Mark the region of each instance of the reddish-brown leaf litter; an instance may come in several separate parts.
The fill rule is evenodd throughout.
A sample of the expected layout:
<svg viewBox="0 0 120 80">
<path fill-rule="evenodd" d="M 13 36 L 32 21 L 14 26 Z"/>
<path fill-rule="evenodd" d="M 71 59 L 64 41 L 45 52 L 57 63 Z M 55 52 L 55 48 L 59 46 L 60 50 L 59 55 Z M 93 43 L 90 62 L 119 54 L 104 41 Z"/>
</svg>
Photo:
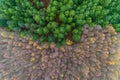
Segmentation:
<svg viewBox="0 0 120 80">
<path fill-rule="evenodd" d="M 111 26 L 108 26 L 107 29 L 103 29 L 98 25 L 94 28 L 90 28 L 86 25 L 84 28 L 80 42 L 74 44 L 70 46 L 66 45 L 59 47 L 57 47 L 55 43 L 50 44 L 46 43 L 42 44 L 37 42 L 21 38 L 17 34 L 10 32 L 6 32 L 6 30 L 0 29 L 0 80 L 118 80 L 120 79 L 119 75 L 120 65 L 119 67 L 120 61 L 120 37 L 114 30 Z"/>
</svg>

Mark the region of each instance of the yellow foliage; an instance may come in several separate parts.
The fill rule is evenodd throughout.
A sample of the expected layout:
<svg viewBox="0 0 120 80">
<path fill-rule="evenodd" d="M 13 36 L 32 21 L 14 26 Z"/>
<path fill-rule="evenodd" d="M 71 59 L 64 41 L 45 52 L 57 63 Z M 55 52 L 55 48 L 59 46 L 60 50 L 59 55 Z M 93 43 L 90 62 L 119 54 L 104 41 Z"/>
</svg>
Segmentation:
<svg viewBox="0 0 120 80">
<path fill-rule="evenodd" d="M 31 67 L 34 69 L 36 69 L 36 66 Z"/>
<path fill-rule="evenodd" d="M 34 42 L 33 41 L 29 41 L 28 44 L 32 45 Z"/>
<path fill-rule="evenodd" d="M 31 53 L 31 56 L 35 56 L 35 54 L 33 53 Z"/>
<path fill-rule="evenodd" d="M 115 30 L 112 25 L 107 25 L 106 27 L 110 33 L 117 35 L 115 34 L 117 34 Z"/>
<path fill-rule="evenodd" d="M 22 45 L 22 43 L 19 42 L 18 45 L 20 48 Z"/>
<path fill-rule="evenodd" d="M 73 43 L 71 40 L 67 39 L 66 42 L 67 45 L 72 45 Z"/>
<path fill-rule="evenodd" d="M 63 78 L 64 76 L 64 74 L 59 75 Z"/>
<path fill-rule="evenodd" d="M 15 35 L 13 34 L 15 33 L 10 33 L 8 37 L 12 39 L 13 39 Z"/>
<path fill-rule="evenodd" d="M 27 46 L 24 48 L 29 49 L 32 47 L 30 45 L 25 45 Z"/>
<path fill-rule="evenodd" d="M 5 38 L 9 36 L 8 35 L 6 32 L 1 32 L 1 36 Z"/>
<path fill-rule="evenodd" d="M 33 44 L 34 48 L 35 47 L 38 45 L 35 41 Z"/>
<path fill-rule="evenodd" d="M 9 38 L 12 39 L 15 37 L 11 35 L 10 34 Z"/>
<path fill-rule="evenodd" d="M 40 50 L 42 50 L 42 47 L 40 46 L 35 47 Z"/>
<path fill-rule="evenodd" d="M 56 76 L 52 75 L 51 78 L 54 79 L 55 77 Z"/>
<path fill-rule="evenodd" d="M 13 77 L 12 80 L 17 80 L 17 78 L 15 77 Z"/>
<path fill-rule="evenodd" d="M 30 61 L 32 62 L 36 60 L 35 59 L 33 56 Z"/>
<path fill-rule="evenodd" d="M 115 55 L 117 59 L 118 57 L 120 60 L 120 49 L 118 50 L 117 50 Z"/>
<path fill-rule="evenodd" d="M 113 65 L 115 65 L 115 62 L 114 61 L 110 61 L 109 63 L 108 61 L 108 64 Z"/>
<path fill-rule="evenodd" d="M 117 41 L 117 37 L 115 36 L 113 36 L 112 39 L 113 41 Z"/>
<path fill-rule="evenodd" d="M 90 43 L 95 43 L 95 38 L 93 37 L 90 38 Z"/>
</svg>

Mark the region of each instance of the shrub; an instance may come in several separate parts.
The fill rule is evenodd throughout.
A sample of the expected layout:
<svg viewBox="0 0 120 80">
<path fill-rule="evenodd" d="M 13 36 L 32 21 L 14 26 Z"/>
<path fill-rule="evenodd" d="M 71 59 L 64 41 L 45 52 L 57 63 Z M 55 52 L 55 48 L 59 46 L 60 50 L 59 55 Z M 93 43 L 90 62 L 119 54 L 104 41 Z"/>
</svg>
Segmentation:
<svg viewBox="0 0 120 80">
<path fill-rule="evenodd" d="M 68 34 L 72 35 L 71 39 L 77 42 L 80 40 L 80 36 L 82 32 L 82 27 L 84 24 L 88 24 L 92 27 L 93 27 L 97 24 L 104 26 L 108 24 L 112 24 L 119 33 L 120 29 L 120 12 L 120 0 L 77 0 L 50 0 L 49 4 L 46 8 L 44 0 L 38 1 L 40 0 L 2 0 L 0 6 L 1 6 L 0 11 L 1 14 L 0 19 L 0 24 L 2 20 L 2 26 L 5 26 L 11 30 L 21 32 L 21 35 L 30 34 L 31 34 L 33 39 L 38 39 L 43 42 L 45 41 L 52 42 L 64 43 L 65 41 L 69 36 Z"/>
</svg>

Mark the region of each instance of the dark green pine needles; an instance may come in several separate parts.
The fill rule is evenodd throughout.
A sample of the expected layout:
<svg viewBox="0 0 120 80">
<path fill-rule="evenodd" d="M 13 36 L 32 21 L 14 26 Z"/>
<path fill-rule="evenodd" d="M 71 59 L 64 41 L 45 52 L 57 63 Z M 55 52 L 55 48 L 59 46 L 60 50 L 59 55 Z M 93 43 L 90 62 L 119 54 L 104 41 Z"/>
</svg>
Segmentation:
<svg viewBox="0 0 120 80">
<path fill-rule="evenodd" d="M 0 25 L 5 27 L 11 30 L 15 31 L 19 31 L 21 34 L 21 36 L 25 36 L 26 34 L 30 34 L 32 39 L 39 40 L 42 42 L 46 41 L 51 42 L 57 42 L 61 44 L 64 44 L 66 39 L 70 36 L 70 39 L 76 41 L 74 42 L 78 42 L 80 40 L 80 36 L 82 32 L 83 26 L 84 24 L 88 24 L 92 27 L 93 27 L 97 24 L 98 24 L 104 27 L 105 25 L 112 24 L 118 33 L 119 31 L 120 33 L 120 0 L 50 0 L 49 4 L 47 8 L 43 7 L 45 6 L 44 1 L 34 0 L 1 0 L 0 5 Z"/>
</svg>

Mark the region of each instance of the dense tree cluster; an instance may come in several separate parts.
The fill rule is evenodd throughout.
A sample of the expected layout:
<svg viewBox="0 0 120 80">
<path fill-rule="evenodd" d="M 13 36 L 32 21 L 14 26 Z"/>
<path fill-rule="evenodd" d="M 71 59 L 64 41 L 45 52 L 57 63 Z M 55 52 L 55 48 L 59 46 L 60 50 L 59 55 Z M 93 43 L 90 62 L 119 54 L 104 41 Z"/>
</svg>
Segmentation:
<svg viewBox="0 0 120 80">
<path fill-rule="evenodd" d="M 69 36 L 71 36 L 70 39 L 76 41 L 76 42 L 80 40 L 80 36 L 82 32 L 83 27 L 81 27 L 85 24 L 89 24 L 92 28 L 93 27 L 97 24 L 104 26 L 108 24 L 112 24 L 115 27 L 116 31 L 120 31 L 120 0 L 49 0 L 51 1 L 48 0 L 49 3 L 46 8 L 45 5 L 46 5 L 44 1 L 44 0 L 1 0 L 0 7 L 0 25 L 3 26 L 4 26 L 11 30 L 18 31 L 21 33 L 21 36 L 25 36 L 26 34 L 30 34 L 32 39 L 38 39 L 42 42 L 46 41 L 51 42 L 57 42 L 61 44 L 64 44 L 66 40 Z"/>
</svg>

